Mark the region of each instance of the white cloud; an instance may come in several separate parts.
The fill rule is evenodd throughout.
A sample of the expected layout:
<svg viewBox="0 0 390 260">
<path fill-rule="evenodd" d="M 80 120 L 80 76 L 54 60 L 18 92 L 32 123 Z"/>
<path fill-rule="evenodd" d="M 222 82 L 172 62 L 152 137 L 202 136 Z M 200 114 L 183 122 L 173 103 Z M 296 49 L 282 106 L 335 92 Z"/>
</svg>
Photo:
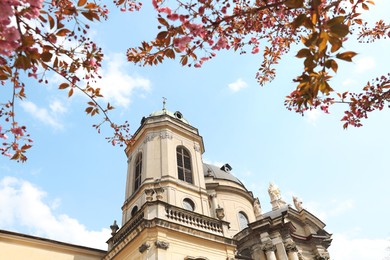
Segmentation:
<svg viewBox="0 0 390 260">
<path fill-rule="evenodd" d="M 114 106 L 121 106 L 126 108 L 130 103 L 135 90 L 140 90 L 144 92 L 150 91 L 150 80 L 136 75 L 129 75 L 126 70 L 129 68 L 128 63 L 123 55 L 119 54 L 115 54 L 111 56 L 113 57 L 107 59 L 108 61 L 107 65 L 100 71 L 102 78 L 96 84 L 97 87 L 101 88 L 101 92 L 105 99 L 106 99 L 114 104 Z M 143 94 L 141 92 L 141 97 Z"/>
<path fill-rule="evenodd" d="M 356 61 L 356 71 L 357 73 L 361 73 L 374 69 L 376 65 L 375 61 L 373 57 L 363 57 L 357 60 Z"/>
<path fill-rule="evenodd" d="M 304 117 L 307 122 L 315 126 L 316 126 L 316 123 L 320 117 L 323 112 L 318 110 L 319 109 L 313 109 L 305 112 L 305 117 Z"/>
<path fill-rule="evenodd" d="M 247 87 L 247 83 L 240 78 L 235 81 L 229 84 L 228 85 L 229 89 L 233 92 L 237 92 Z"/>
<path fill-rule="evenodd" d="M 32 116 L 40 121 L 46 125 L 48 125 L 55 129 L 59 130 L 64 128 L 64 126 L 60 121 L 58 117 L 60 116 L 58 115 L 65 113 L 67 110 L 65 106 L 59 101 L 55 100 L 54 100 L 50 103 L 49 108 L 49 110 L 45 108 L 41 108 L 37 106 L 37 105 L 30 101 L 24 101 L 20 103 L 23 109 Z"/>
<path fill-rule="evenodd" d="M 110 236 L 110 229 L 103 228 L 99 231 L 90 231 L 83 225 L 76 220 L 64 214 L 54 214 L 53 209 L 59 206 L 59 200 L 55 199 L 50 207 L 44 200 L 46 193 L 27 181 L 11 177 L 5 177 L 0 180 L 0 228 L 5 229 L 26 228 L 32 232 L 32 235 L 41 236 L 62 241 L 102 249 L 107 249 L 106 241 Z"/>
<path fill-rule="evenodd" d="M 389 240 L 383 239 L 372 239 L 350 238 L 349 236 L 342 234 L 333 234 L 332 236 L 333 240 L 331 245 L 329 248 L 331 259 L 336 260 L 368 260 L 366 259 L 375 260 L 384 260 L 390 253 L 387 249 L 390 244 Z"/>
</svg>

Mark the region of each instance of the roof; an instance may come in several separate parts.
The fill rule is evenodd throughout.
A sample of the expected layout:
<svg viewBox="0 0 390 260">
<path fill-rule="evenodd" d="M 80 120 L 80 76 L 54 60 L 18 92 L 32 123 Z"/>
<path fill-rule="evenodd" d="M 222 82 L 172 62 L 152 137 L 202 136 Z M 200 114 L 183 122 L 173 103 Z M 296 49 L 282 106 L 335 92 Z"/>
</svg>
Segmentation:
<svg viewBox="0 0 390 260">
<path fill-rule="evenodd" d="M 244 184 L 237 178 L 228 171 L 223 170 L 217 166 L 204 163 L 203 164 L 204 177 L 212 177 L 215 179 L 219 179 L 231 181 L 236 183 L 240 185 L 245 188 Z"/>
<path fill-rule="evenodd" d="M 185 119 L 180 111 L 173 112 L 169 111 L 164 108 L 161 110 L 159 110 L 154 112 L 149 115 L 149 117 L 155 117 L 165 115 L 167 115 L 173 118 L 177 119 L 182 122 L 186 124 L 190 125 L 188 121 L 188 120 Z"/>
</svg>

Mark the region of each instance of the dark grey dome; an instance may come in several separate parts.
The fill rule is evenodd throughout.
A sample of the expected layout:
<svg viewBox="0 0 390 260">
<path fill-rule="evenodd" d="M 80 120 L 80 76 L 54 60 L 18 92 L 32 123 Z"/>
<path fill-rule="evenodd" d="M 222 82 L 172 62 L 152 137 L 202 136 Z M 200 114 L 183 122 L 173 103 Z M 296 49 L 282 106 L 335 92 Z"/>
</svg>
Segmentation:
<svg viewBox="0 0 390 260">
<path fill-rule="evenodd" d="M 217 179 L 228 180 L 234 182 L 244 187 L 245 189 L 245 187 L 242 182 L 230 173 L 230 166 L 226 165 L 225 165 L 220 168 L 217 166 L 204 163 L 203 164 L 204 177 L 214 177 L 212 178 Z M 225 168 L 225 170 L 222 169 Z"/>
</svg>

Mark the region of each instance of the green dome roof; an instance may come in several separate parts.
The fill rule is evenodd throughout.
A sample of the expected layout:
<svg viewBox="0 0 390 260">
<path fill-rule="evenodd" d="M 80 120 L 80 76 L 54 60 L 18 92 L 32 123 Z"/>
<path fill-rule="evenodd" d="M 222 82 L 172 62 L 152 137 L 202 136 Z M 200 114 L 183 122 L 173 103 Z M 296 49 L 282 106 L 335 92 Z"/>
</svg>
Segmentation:
<svg viewBox="0 0 390 260">
<path fill-rule="evenodd" d="M 178 111 L 174 112 L 169 111 L 165 109 L 161 109 L 163 110 L 156 111 L 150 114 L 149 117 L 155 117 L 165 115 L 167 115 L 171 117 L 179 120 L 189 125 L 189 124 L 188 120 L 185 119 L 181 113 L 181 112 Z"/>
</svg>

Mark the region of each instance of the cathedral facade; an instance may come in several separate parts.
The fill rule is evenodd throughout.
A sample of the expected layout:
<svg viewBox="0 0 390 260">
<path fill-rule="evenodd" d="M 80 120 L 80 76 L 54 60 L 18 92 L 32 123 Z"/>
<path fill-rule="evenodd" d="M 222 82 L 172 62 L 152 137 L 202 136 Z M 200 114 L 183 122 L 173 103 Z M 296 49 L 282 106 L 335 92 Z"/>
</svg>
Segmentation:
<svg viewBox="0 0 390 260">
<path fill-rule="evenodd" d="M 115 222 L 111 225 L 112 235 L 108 240 L 108 248 L 106 252 L 90 249 L 90 254 L 84 258 L 80 255 L 69 259 L 100 259 L 109 260 L 113 259 L 146 260 L 230 260 L 237 259 L 270 260 L 300 260 L 305 259 L 326 260 L 330 258 L 327 250 L 331 242 L 331 235 L 324 230 L 325 224 L 312 214 L 303 208 L 299 199 L 294 198 L 294 208 L 284 201 L 278 188 L 271 183 L 268 191 L 272 208 L 271 212 L 263 212 L 259 201 L 231 172 L 232 168 L 228 163 L 220 167 L 204 163 L 202 157 L 204 150 L 203 140 L 196 128 L 190 125 L 179 111 L 172 113 L 164 108 L 143 118 L 140 126 L 133 136 L 133 140 L 125 150 L 128 160 L 128 165 L 124 204 L 122 208 L 122 220 L 120 226 Z M 9 237 L 8 244 L 0 241 L 0 248 L 9 249 L 7 254 L 13 254 L 9 246 L 13 241 Z M 74 246 L 77 252 L 77 247 L 86 254 L 89 248 Z M 0 238 L 4 235 L 4 231 L 0 232 Z"/>
</svg>

